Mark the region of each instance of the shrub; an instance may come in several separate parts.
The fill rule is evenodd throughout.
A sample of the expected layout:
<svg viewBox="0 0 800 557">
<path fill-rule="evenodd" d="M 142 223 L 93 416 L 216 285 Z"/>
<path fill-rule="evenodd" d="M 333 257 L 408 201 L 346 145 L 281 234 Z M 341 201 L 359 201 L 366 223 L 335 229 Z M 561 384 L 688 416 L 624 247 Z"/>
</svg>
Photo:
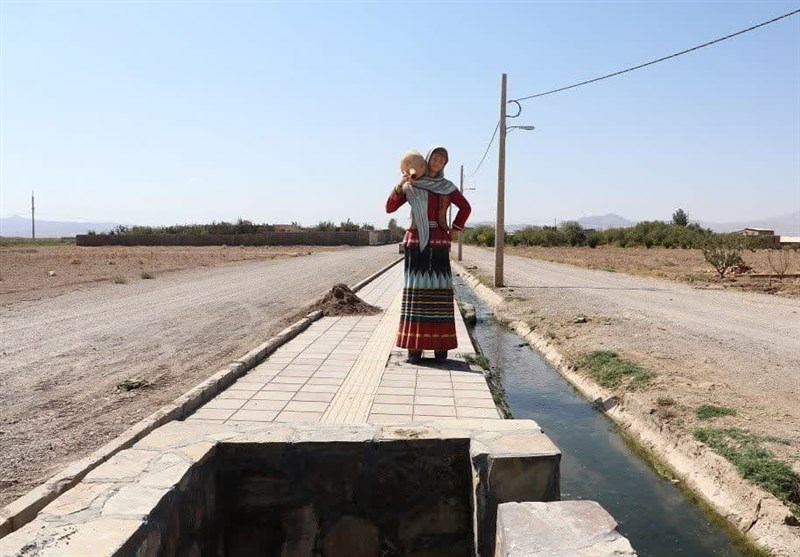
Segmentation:
<svg viewBox="0 0 800 557">
<path fill-rule="evenodd" d="M 564 221 L 559 226 L 559 231 L 562 235 L 565 242 L 571 246 L 576 246 L 583 245 L 586 240 L 586 236 L 582 226 L 576 221 Z"/>
<path fill-rule="evenodd" d="M 737 267 L 744 265 L 744 261 L 741 257 L 741 253 L 744 247 L 743 237 L 739 235 L 716 235 L 709 238 L 703 247 L 702 251 L 704 258 L 716 271 L 720 278 L 724 278 L 727 273 Z"/>
</svg>

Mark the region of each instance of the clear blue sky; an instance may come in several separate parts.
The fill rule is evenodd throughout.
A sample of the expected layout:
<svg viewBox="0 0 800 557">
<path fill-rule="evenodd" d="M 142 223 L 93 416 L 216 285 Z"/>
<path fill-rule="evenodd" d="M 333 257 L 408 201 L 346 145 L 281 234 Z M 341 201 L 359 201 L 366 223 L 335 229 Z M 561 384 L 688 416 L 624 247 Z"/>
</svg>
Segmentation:
<svg viewBox="0 0 800 557">
<path fill-rule="evenodd" d="M 452 154 L 446 175 L 457 183 L 459 163 L 471 172 L 482 155 L 498 117 L 500 74 L 507 72 L 511 99 L 616 71 L 725 35 L 800 7 L 800 0 L 777 2 L 539 2 L 535 3 L 241 2 L 0 2 L 1 215 L 29 214 L 30 190 L 36 189 L 37 215 L 44 219 L 166 224 L 245 218 L 260 222 L 352 220 L 385 226 L 384 202 L 399 175 L 398 160 L 405 149 L 445 144 Z M 780 215 L 800 210 L 800 14 L 717 45 L 607 81 L 524 103 L 524 113 L 515 123 L 537 126 L 535 131 L 509 134 L 506 223 L 538 222 L 615 212 L 632 219 L 667 219 L 679 205 L 696 218 L 721 222 Z M 473 221 L 494 220 L 496 204 L 497 145 L 472 183 Z"/>
</svg>

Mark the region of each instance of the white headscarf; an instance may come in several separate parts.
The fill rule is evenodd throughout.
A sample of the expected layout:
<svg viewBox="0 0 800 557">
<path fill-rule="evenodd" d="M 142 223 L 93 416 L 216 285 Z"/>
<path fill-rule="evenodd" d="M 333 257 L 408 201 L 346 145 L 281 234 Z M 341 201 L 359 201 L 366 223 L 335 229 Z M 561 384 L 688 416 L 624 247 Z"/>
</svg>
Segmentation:
<svg viewBox="0 0 800 557">
<path fill-rule="evenodd" d="M 444 178 L 443 168 L 435 177 L 425 176 L 417 180 L 409 181 L 403 185 L 403 189 L 412 211 L 412 221 L 416 226 L 418 231 L 421 251 L 425 249 L 429 240 L 428 203 L 429 193 L 444 195 L 451 193 L 457 189 L 454 183 Z M 434 151 L 439 150 L 444 151 L 446 158 L 450 159 L 447 150 L 442 146 L 435 146 L 428 151 L 425 161 L 429 164 Z"/>
</svg>

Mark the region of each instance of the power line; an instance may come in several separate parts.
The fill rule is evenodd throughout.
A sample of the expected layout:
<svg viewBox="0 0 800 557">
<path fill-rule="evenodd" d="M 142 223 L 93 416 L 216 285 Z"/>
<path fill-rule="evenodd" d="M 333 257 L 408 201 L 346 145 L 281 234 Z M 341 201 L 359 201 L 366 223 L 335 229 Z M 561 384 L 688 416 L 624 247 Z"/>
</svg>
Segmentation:
<svg viewBox="0 0 800 557">
<path fill-rule="evenodd" d="M 495 138 L 500 126 L 499 120 L 494 131 L 487 147 L 475 170 L 468 175 L 465 179 L 466 180 L 470 179 L 477 174 L 486 158 Z"/>
<path fill-rule="evenodd" d="M 508 101 L 509 103 L 523 101 L 556 93 L 613 77 L 658 63 L 729 39 L 794 15 L 800 13 L 800 9 L 798 9 L 783 15 L 729 35 L 714 40 L 649 62 L 632 67 L 600 77 L 588 80 L 568 86 L 544 92 L 523 97 Z"/>
</svg>

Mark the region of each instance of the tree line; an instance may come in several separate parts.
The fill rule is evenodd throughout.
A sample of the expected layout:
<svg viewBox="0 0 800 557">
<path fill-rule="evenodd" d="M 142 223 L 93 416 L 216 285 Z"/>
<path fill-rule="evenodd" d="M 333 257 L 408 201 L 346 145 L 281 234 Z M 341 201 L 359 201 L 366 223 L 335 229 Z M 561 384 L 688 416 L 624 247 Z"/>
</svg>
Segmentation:
<svg viewBox="0 0 800 557">
<path fill-rule="evenodd" d="M 763 237 L 745 237 L 738 233 L 719 234 L 696 223 L 689 223 L 688 214 L 681 208 L 673 213 L 671 221 L 642 221 L 631 227 L 610 228 L 602 231 L 586 229 L 576 221 L 565 221 L 556 226 L 529 226 L 505 235 L 505 243 L 510 245 L 551 247 L 566 246 L 586 246 L 594 248 L 600 245 L 623 247 L 655 247 L 693 249 L 703 249 L 711 243 L 742 244 L 742 248 L 751 249 L 771 247 L 772 239 Z M 484 225 L 464 230 L 463 241 L 469 244 L 488 246 L 493 246 L 495 241 L 495 230 L 493 226 Z"/>
<path fill-rule="evenodd" d="M 203 224 L 199 223 L 178 225 L 158 226 L 135 226 L 118 225 L 108 233 L 112 235 L 170 235 L 174 234 L 189 235 L 214 235 L 253 234 L 267 232 L 275 232 L 276 224 L 260 223 L 255 223 L 249 220 L 239 218 L 236 222 L 216 221 Z M 298 231 L 330 232 L 376 230 L 373 225 L 365 223 L 359 224 L 348 219 L 337 224 L 333 221 L 321 221 L 316 225 L 305 227 L 296 222 L 290 224 Z M 93 230 L 88 234 L 96 234 Z"/>
</svg>

